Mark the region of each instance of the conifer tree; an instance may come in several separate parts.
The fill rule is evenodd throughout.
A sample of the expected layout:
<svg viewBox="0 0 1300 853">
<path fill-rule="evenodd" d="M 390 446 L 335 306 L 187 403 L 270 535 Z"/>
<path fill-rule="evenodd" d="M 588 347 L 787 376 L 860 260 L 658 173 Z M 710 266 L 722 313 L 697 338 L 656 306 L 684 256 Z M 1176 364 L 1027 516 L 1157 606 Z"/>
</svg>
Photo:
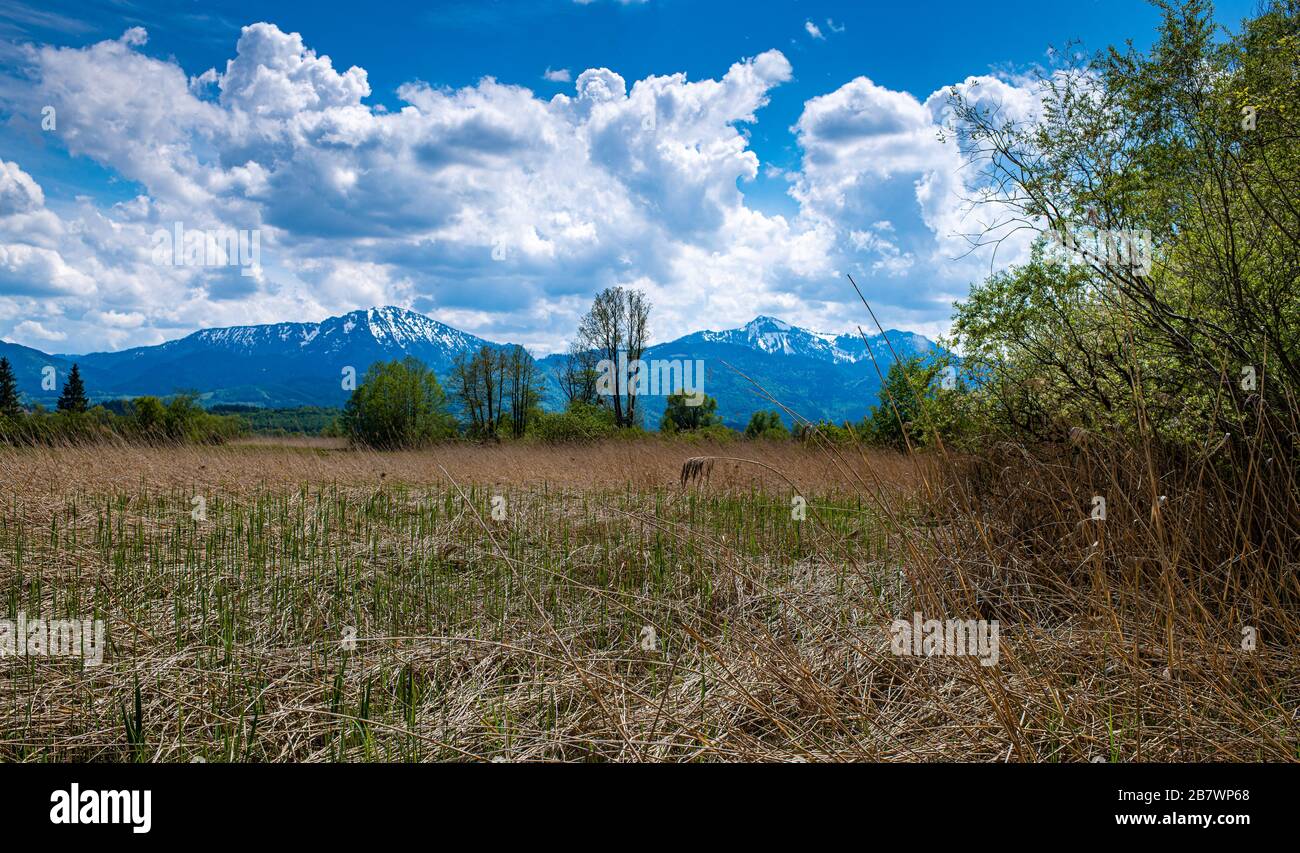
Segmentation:
<svg viewBox="0 0 1300 853">
<path fill-rule="evenodd" d="M 84 383 L 80 375 L 78 365 L 74 363 L 66 381 L 57 403 L 58 411 L 75 412 L 85 412 L 88 407 L 88 400 L 85 393 Z"/>
<path fill-rule="evenodd" d="M 23 413 L 15 375 L 11 365 L 7 358 L 0 357 L 0 417 L 18 418 Z"/>
</svg>

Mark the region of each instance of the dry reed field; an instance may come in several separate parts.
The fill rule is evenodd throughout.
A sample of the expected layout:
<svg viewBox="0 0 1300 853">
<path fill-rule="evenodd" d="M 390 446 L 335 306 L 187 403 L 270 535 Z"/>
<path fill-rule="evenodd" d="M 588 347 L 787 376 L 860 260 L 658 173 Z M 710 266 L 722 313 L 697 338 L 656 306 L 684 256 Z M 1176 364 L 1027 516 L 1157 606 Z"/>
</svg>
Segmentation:
<svg viewBox="0 0 1300 853">
<path fill-rule="evenodd" d="M 1243 500 L 1203 471 L 1095 442 L 1044 460 L 1007 447 L 1003 458 L 955 459 L 813 444 L 742 442 L 713 447 L 650 439 L 569 446 L 459 444 L 401 453 L 355 452 L 324 441 L 250 442 L 217 447 L 0 448 L 0 583 L 6 612 L 105 619 L 109 642 L 101 664 L 37 656 L 0 660 L 0 758 L 11 761 L 553 761 L 874 760 L 1087 761 L 1296 760 L 1298 751 L 1295 565 L 1265 564 L 1295 550 L 1295 473 L 1275 470 L 1252 478 L 1255 500 Z M 895 655 L 889 625 L 918 612 L 933 618 L 998 620 L 1000 651 L 995 666 L 969 656 Z M 1089 516 L 1090 496 L 1109 495 L 1105 521 Z M 1245 649 L 1244 627 L 1259 639 Z"/>
</svg>

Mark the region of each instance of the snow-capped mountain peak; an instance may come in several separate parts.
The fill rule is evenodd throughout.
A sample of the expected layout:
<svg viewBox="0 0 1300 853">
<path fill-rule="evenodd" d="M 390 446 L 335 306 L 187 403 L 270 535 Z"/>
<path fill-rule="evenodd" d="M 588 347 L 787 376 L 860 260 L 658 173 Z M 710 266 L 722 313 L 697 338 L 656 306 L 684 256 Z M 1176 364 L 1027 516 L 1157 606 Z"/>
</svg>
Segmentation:
<svg viewBox="0 0 1300 853">
<path fill-rule="evenodd" d="M 457 357 L 486 345 L 499 346 L 408 309 L 388 306 L 357 310 L 317 322 L 295 322 L 205 329 L 157 346 L 78 356 L 86 368 L 102 370 L 101 392 L 130 396 L 147 393 L 169 393 L 177 389 L 213 390 L 221 401 L 261 404 L 328 403 L 341 404 L 348 394 L 340 379 L 345 375 L 361 376 L 374 362 L 414 357 L 431 367 L 439 377 L 447 377 Z"/>
<path fill-rule="evenodd" d="M 361 335 L 386 348 L 395 348 L 402 351 L 428 346 L 449 350 L 457 350 L 480 345 L 483 341 L 476 337 L 460 331 L 414 311 L 391 305 L 357 310 L 341 316 L 329 318 L 319 324 L 321 337 L 337 339 L 354 339 L 356 335 Z"/>
<path fill-rule="evenodd" d="M 777 332 L 788 331 L 793 328 L 791 325 L 777 318 L 764 315 L 759 315 L 745 325 L 745 329 L 752 332 Z"/>
<path fill-rule="evenodd" d="M 703 340 L 745 346 L 770 354 L 801 356 L 837 363 L 855 363 L 868 357 L 867 345 L 856 331 L 841 334 L 813 331 L 794 326 L 777 318 L 760 315 L 738 329 L 702 332 Z M 933 348 L 933 343 L 919 335 L 891 330 L 886 333 L 888 339 L 900 352 L 919 353 Z M 868 337 L 872 353 L 878 357 L 888 353 L 889 348 L 884 336 L 877 335 Z"/>
</svg>

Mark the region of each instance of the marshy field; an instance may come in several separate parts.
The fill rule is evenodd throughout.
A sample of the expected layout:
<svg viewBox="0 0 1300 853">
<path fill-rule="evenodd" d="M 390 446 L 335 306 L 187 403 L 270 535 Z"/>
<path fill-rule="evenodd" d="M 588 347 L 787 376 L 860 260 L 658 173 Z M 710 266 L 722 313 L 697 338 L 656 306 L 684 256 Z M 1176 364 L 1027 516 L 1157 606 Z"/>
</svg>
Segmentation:
<svg viewBox="0 0 1300 853">
<path fill-rule="evenodd" d="M 327 440 L 256 440 L 222 446 L 0 448 L 0 594 L 6 615 L 104 619 L 108 644 L 100 665 L 62 657 L 0 657 L 0 761 L 349 761 L 1173 761 L 1296 760 L 1300 753 L 1295 566 L 1274 563 L 1293 541 L 1251 549 L 1260 536 L 1284 535 L 1295 518 L 1295 472 L 1259 469 L 1247 501 L 1202 469 L 1094 441 L 1047 458 L 1010 448 L 968 459 L 812 443 L 748 441 L 712 446 L 647 438 L 571 446 L 454 444 L 409 452 L 360 452 Z M 968 656 L 895 654 L 889 625 L 917 613 L 936 618 L 997 620 L 1000 630 L 996 665 Z M 1095 495 L 1107 496 L 1105 519 L 1093 511 Z"/>
</svg>

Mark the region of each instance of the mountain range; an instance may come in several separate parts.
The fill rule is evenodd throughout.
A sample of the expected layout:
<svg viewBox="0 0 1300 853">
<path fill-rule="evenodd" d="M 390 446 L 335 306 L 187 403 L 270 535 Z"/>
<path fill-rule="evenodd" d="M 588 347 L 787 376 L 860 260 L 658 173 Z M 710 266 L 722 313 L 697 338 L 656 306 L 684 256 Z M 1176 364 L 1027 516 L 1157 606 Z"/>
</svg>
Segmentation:
<svg viewBox="0 0 1300 853">
<path fill-rule="evenodd" d="M 348 396 L 341 380 L 343 368 L 353 366 L 359 379 L 372 362 L 414 356 L 427 364 L 444 383 L 457 356 L 484 346 L 504 346 L 461 331 L 410 310 L 390 306 L 358 310 L 317 323 L 285 323 L 206 329 L 160 345 L 78 355 L 45 353 L 32 348 L 0 341 L 0 354 L 12 362 L 26 400 L 52 406 L 58 391 L 42 389 L 42 370 L 54 366 L 60 387 L 73 362 L 78 363 L 92 400 L 197 391 L 203 404 L 237 403 L 276 408 L 306 405 L 341 406 Z M 874 336 L 816 333 L 762 315 L 738 329 L 698 332 L 647 348 L 643 358 L 703 361 L 705 368 L 704 393 L 719 399 L 718 413 L 729 426 L 743 428 L 753 411 L 774 407 L 759 388 L 807 419 L 859 419 L 877 400 L 880 382 L 871 355 L 883 373 L 893 359 L 891 349 L 901 357 L 931 353 L 937 346 L 922 335 L 894 330 Z M 557 379 L 565 357 L 557 354 L 538 359 L 545 387 L 543 406 L 562 409 L 563 399 Z M 642 402 L 646 425 L 656 427 L 665 405 L 664 397 L 645 397 Z"/>
</svg>

